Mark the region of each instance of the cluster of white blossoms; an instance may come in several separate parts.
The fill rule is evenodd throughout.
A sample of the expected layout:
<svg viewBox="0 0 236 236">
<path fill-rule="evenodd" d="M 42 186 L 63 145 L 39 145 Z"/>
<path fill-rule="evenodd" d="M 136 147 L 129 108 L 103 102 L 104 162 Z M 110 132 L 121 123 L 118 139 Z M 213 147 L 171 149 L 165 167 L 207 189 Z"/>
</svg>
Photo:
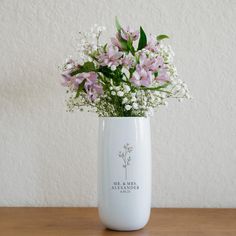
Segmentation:
<svg viewBox="0 0 236 236">
<path fill-rule="evenodd" d="M 100 48 L 100 44 L 99 40 L 102 33 L 103 32 L 107 29 L 106 28 L 105 26 L 99 26 L 96 24 L 94 24 L 94 25 L 89 32 L 79 32 L 79 35 L 77 49 L 77 60 L 76 60 L 79 64 L 83 64 L 88 61 L 92 61 L 94 59 L 89 55 L 91 55 Z"/>
<path fill-rule="evenodd" d="M 167 105 L 168 98 L 175 98 L 180 101 L 184 98 L 190 99 L 191 97 L 187 86 L 182 80 L 178 78 L 177 70 L 173 62 L 174 53 L 170 47 L 162 43 L 163 39 L 168 38 L 166 35 L 152 36 L 148 40 L 141 26 L 140 31 L 134 30 L 129 27 L 125 29 L 120 26 L 117 21 L 117 33 L 115 37 L 111 38 L 111 43 L 105 44 L 101 44 L 100 37 L 105 28 L 96 25 L 87 33 L 79 33 L 79 42 L 76 59 L 69 58 L 63 66 L 63 85 L 67 87 L 69 95 L 67 102 L 68 110 L 72 111 L 77 107 L 80 111 L 84 110 L 96 112 L 100 116 L 142 116 L 149 116 L 160 106 Z M 139 39 L 138 46 L 133 42 Z"/>
<path fill-rule="evenodd" d="M 124 110 L 128 111 L 132 111 L 132 115 L 135 116 L 139 116 L 143 114 L 146 116 L 150 114 L 152 114 L 152 108 L 154 108 L 160 105 L 165 105 L 162 100 L 165 98 L 166 94 L 161 92 L 146 90 L 141 90 L 131 91 L 131 87 L 127 84 L 123 84 L 119 86 L 111 86 L 110 88 L 110 92 L 111 96 L 117 97 L 121 98 L 121 102 L 124 107 Z"/>
</svg>

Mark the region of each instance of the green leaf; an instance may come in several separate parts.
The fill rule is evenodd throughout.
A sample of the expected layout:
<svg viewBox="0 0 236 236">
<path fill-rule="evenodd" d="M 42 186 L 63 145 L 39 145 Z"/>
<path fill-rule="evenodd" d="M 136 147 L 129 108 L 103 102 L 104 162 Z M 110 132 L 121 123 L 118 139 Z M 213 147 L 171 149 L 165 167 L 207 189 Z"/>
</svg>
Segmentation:
<svg viewBox="0 0 236 236">
<path fill-rule="evenodd" d="M 71 76 L 77 75 L 77 74 L 81 73 L 80 70 L 81 69 L 77 69 L 70 73 Z"/>
<path fill-rule="evenodd" d="M 122 28 L 120 24 L 117 16 L 115 18 L 115 23 L 117 31 L 120 32 Z"/>
<path fill-rule="evenodd" d="M 85 72 L 89 72 L 94 71 L 96 70 L 95 66 L 93 62 L 88 62 L 84 63 L 84 65 L 80 67 L 77 69 L 76 69 L 69 74 L 72 76 L 77 75 L 77 74 Z"/>
<path fill-rule="evenodd" d="M 119 39 L 120 44 L 123 50 L 125 51 L 129 50 L 128 49 L 127 41 L 122 39 Z"/>
<path fill-rule="evenodd" d="M 128 40 L 127 43 L 128 50 L 134 55 L 135 51 L 134 46 L 133 48 L 132 41 L 130 40 Z"/>
<path fill-rule="evenodd" d="M 106 51 L 107 46 L 107 42 L 103 47 L 103 50 Z"/>
<path fill-rule="evenodd" d="M 171 82 L 166 82 L 166 83 L 160 86 L 156 87 L 143 87 L 142 85 L 142 89 L 147 90 L 153 90 L 165 92 L 170 93 L 167 91 L 163 91 L 162 89 L 167 87 L 170 83 Z"/>
<path fill-rule="evenodd" d="M 79 97 L 80 93 L 84 90 L 84 85 L 86 81 L 85 78 L 82 82 L 81 84 L 80 82 L 78 89 L 76 93 L 75 98 Z"/>
<path fill-rule="evenodd" d="M 147 38 L 145 33 L 142 27 L 140 25 L 140 37 L 138 45 L 138 50 L 140 50 L 144 48 L 147 44 Z"/>
<path fill-rule="evenodd" d="M 157 41 L 160 41 L 164 39 L 168 39 L 170 37 L 166 35 L 159 35 L 156 37 Z"/>
<path fill-rule="evenodd" d="M 99 68 L 99 72 L 100 72 L 105 76 L 108 78 L 112 78 L 113 76 L 113 71 L 112 73 L 111 69 L 106 66 L 100 66 Z"/>
<path fill-rule="evenodd" d="M 93 62 L 88 62 L 84 63 L 84 65 L 82 67 L 83 72 L 87 72 L 94 71 L 95 70 L 95 66 Z"/>
<path fill-rule="evenodd" d="M 154 72 L 154 76 L 157 77 L 158 76 L 158 72 Z"/>
</svg>

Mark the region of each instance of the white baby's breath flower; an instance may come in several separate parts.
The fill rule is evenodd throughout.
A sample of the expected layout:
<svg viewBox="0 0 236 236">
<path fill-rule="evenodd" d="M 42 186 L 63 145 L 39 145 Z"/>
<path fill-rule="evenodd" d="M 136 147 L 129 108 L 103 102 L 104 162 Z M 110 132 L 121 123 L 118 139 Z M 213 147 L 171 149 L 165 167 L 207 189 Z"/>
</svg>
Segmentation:
<svg viewBox="0 0 236 236">
<path fill-rule="evenodd" d="M 117 94 L 115 93 L 117 92 L 113 91 L 112 90 L 111 95 L 115 96 Z"/>
<path fill-rule="evenodd" d="M 125 105 L 125 109 L 128 111 L 133 107 L 129 105 Z"/>
<path fill-rule="evenodd" d="M 184 82 L 183 85 L 182 85 L 184 89 L 187 89 L 187 86 Z"/>
<path fill-rule="evenodd" d="M 119 97 L 123 97 L 124 93 L 125 92 L 119 91 L 118 90 L 117 94 Z"/>
<path fill-rule="evenodd" d="M 129 92 L 131 89 L 129 85 L 124 85 L 124 88 L 125 92 Z"/>
<path fill-rule="evenodd" d="M 191 99 L 191 97 L 189 93 L 187 93 L 186 96 L 187 99 Z"/>
<path fill-rule="evenodd" d="M 130 73 L 128 69 L 124 67 L 123 67 L 121 71 L 123 71 L 121 72 L 125 74 L 127 78 L 130 76 Z"/>
<path fill-rule="evenodd" d="M 124 97 L 126 98 L 123 98 L 122 103 L 123 104 L 127 103 L 128 102 L 128 98 Z"/>
<path fill-rule="evenodd" d="M 119 86 L 114 86 L 114 88 L 116 91 L 120 91 L 121 89 L 121 87 Z"/>
<path fill-rule="evenodd" d="M 161 92 L 160 95 L 161 98 L 165 99 L 167 96 L 167 94 L 163 92 Z"/>
<path fill-rule="evenodd" d="M 181 79 L 177 79 L 177 83 L 179 84 L 183 84 L 183 81 Z"/>
<path fill-rule="evenodd" d="M 181 85 L 177 85 L 175 88 L 177 90 L 179 90 L 183 87 Z"/>
<path fill-rule="evenodd" d="M 72 69 L 73 67 L 73 65 L 71 64 L 67 64 L 65 69 Z"/>
<path fill-rule="evenodd" d="M 123 75 L 122 78 L 123 81 L 127 81 L 127 77 Z"/>
<path fill-rule="evenodd" d="M 138 104 L 136 103 L 134 103 L 133 102 L 132 107 L 137 110 L 138 108 Z"/>
<path fill-rule="evenodd" d="M 69 63 L 71 61 L 72 57 L 71 54 L 67 59 L 66 57 L 65 63 Z"/>
<path fill-rule="evenodd" d="M 114 65 L 112 65 L 111 68 L 112 71 L 115 71 L 116 70 L 116 66 Z"/>
<path fill-rule="evenodd" d="M 146 117 L 151 116 L 152 116 L 154 112 L 153 108 L 149 108 L 145 113 L 145 115 Z"/>
<path fill-rule="evenodd" d="M 92 50 L 96 51 L 98 49 L 97 45 L 93 44 L 95 45 L 92 45 Z"/>
</svg>

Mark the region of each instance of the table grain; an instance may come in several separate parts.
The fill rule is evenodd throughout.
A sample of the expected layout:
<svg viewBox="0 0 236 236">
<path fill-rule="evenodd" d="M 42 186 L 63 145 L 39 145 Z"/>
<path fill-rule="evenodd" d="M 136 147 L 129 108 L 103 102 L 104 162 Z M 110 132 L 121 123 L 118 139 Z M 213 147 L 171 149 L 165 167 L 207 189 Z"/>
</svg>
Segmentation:
<svg viewBox="0 0 236 236">
<path fill-rule="evenodd" d="M 156 208 L 152 209 L 150 221 L 144 229 L 138 231 L 128 232 L 120 232 L 108 230 L 100 223 L 98 216 L 98 212 L 97 208 L 37 208 L 22 207 L 18 208 L 0 207 L 0 236 L 83 236 L 89 235 L 94 236 L 121 235 L 144 236 L 152 235 L 159 236 L 196 236 L 200 235 L 207 236 L 236 236 L 236 209 L 192 209 Z"/>
</svg>

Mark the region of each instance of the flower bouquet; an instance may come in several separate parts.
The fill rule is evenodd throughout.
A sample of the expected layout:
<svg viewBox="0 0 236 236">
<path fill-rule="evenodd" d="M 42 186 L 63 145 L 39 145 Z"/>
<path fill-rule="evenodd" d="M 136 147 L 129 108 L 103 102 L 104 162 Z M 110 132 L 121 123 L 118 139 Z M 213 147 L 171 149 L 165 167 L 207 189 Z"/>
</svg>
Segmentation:
<svg viewBox="0 0 236 236">
<path fill-rule="evenodd" d="M 101 36 L 105 28 L 95 25 L 89 33 L 80 33 L 80 40 L 76 59 L 69 58 L 62 67 L 62 74 L 63 78 L 62 85 L 68 87 L 67 91 L 69 95 L 67 101 L 68 110 L 72 111 L 76 108 L 83 110 L 93 111 L 102 117 L 145 117 L 153 113 L 153 109 L 157 108 L 162 105 L 167 105 L 168 98 L 176 98 L 180 101 L 183 98 L 190 98 L 189 91 L 185 83 L 181 80 L 177 78 L 177 71 L 173 61 L 174 54 L 171 48 L 163 43 L 163 39 L 168 39 L 168 35 L 151 35 L 147 38 L 146 34 L 141 26 L 139 30 L 134 30 L 130 27 L 123 28 L 116 17 L 116 35 L 111 38 L 111 43 L 101 43 Z"/>
</svg>

